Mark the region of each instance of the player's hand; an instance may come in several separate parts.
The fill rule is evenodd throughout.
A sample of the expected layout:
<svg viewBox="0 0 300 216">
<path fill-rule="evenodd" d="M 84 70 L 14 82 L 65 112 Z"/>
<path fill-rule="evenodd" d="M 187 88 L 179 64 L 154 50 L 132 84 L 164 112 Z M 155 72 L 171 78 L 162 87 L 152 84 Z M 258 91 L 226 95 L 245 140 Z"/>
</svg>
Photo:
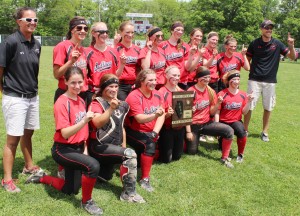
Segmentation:
<svg viewBox="0 0 300 216">
<path fill-rule="evenodd" d="M 223 102 L 224 98 L 224 97 L 220 95 L 219 97 L 218 95 L 218 98 L 217 103 L 220 104 Z"/>
<path fill-rule="evenodd" d="M 92 110 L 92 106 L 90 105 L 89 109 L 85 116 L 84 121 L 86 123 L 87 123 L 94 118 L 95 115 L 93 111 Z"/>
<path fill-rule="evenodd" d="M 174 109 L 170 106 L 168 106 L 167 114 L 172 115 L 174 114 Z"/>
<path fill-rule="evenodd" d="M 146 44 L 146 45 L 148 49 L 148 50 L 152 50 L 153 46 L 153 42 L 151 40 L 150 41 L 148 37 Z"/>
<path fill-rule="evenodd" d="M 116 99 L 118 98 L 113 98 L 110 103 L 110 107 L 114 110 L 117 109 L 120 104 L 120 100 Z"/>
<path fill-rule="evenodd" d="M 247 94 L 247 96 L 248 102 L 252 102 L 254 98 L 253 91 L 249 94 Z"/>
<path fill-rule="evenodd" d="M 79 47 L 78 42 L 73 49 L 73 51 L 71 53 L 71 60 L 73 64 L 76 62 L 81 55 L 81 54 L 78 49 L 78 45 Z"/>
<path fill-rule="evenodd" d="M 159 117 L 163 115 L 164 114 L 164 110 L 161 106 L 156 110 L 155 115 Z"/>
<path fill-rule="evenodd" d="M 193 45 L 190 47 L 189 54 L 192 56 L 197 52 L 198 48 L 196 45 Z"/>
<path fill-rule="evenodd" d="M 114 41 L 114 46 L 116 46 L 119 42 L 121 40 L 121 36 L 122 35 L 118 34 L 117 30 L 115 30 Z"/>
<path fill-rule="evenodd" d="M 247 50 L 248 49 L 244 47 L 244 45 L 243 43 L 241 53 L 244 57 L 246 54 Z"/>
<path fill-rule="evenodd" d="M 218 54 L 218 50 L 217 49 L 213 49 L 213 57 L 217 56 Z"/>
<path fill-rule="evenodd" d="M 126 63 L 127 57 L 125 54 L 124 48 L 122 48 L 120 58 L 120 63 L 123 65 L 127 64 Z"/>
<path fill-rule="evenodd" d="M 188 141 L 193 141 L 194 137 L 193 133 L 191 132 L 187 133 L 189 132 L 186 132 L 186 137 Z"/>
<path fill-rule="evenodd" d="M 288 33 L 288 38 L 287 39 L 288 45 L 289 47 L 293 47 L 294 45 L 294 40 L 291 36 L 289 31 Z"/>
<path fill-rule="evenodd" d="M 203 44 L 202 45 L 199 51 L 200 56 L 201 58 L 206 51 L 206 49 Z"/>
</svg>

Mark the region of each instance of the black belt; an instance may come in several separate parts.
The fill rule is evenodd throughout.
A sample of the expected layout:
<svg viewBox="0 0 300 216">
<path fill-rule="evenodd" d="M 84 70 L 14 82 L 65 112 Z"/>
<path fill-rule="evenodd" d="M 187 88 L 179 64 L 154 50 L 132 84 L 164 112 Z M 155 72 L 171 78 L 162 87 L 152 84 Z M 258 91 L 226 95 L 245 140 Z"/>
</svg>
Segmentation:
<svg viewBox="0 0 300 216">
<path fill-rule="evenodd" d="M 37 96 L 38 94 L 37 92 L 28 94 L 24 94 L 13 92 L 9 92 L 3 91 L 3 94 L 9 96 L 14 97 L 18 97 L 23 98 L 30 99 Z"/>
</svg>

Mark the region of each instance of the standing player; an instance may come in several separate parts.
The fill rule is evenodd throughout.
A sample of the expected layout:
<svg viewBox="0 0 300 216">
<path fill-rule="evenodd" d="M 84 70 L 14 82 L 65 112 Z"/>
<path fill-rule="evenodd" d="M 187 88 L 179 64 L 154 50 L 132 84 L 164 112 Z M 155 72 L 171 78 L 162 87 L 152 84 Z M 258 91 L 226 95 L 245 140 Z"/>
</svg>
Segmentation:
<svg viewBox="0 0 300 216">
<path fill-rule="evenodd" d="M 218 54 L 218 43 L 219 37 L 217 32 L 209 32 L 207 36 L 207 43 L 205 47 L 206 49 L 206 51 L 203 55 L 203 65 L 209 68 L 211 77 L 210 80 L 209 86 L 216 92 L 218 92 L 218 83 L 219 77 L 217 71 L 217 58 L 216 58 Z"/>
<path fill-rule="evenodd" d="M 244 125 L 246 130 L 248 131 L 248 128 L 251 117 L 252 111 L 255 107 L 260 96 L 262 94 L 264 112 L 263 115 L 263 130 L 261 133 L 261 139 L 265 142 L 269 142 L 268 132 L 271 112 L 275 105 L 276 96 L 275 91 L 275 85 L 277 82 L 277 75 L 280 58 L 280 54 L 288 57 L 294 60 L 297 56 L 294 46 L 294 39 L 290 37 L 290 34 L 288 34 L 287 43 L 288 41 L 288 47 L 278 40 L 272 37 L 272 32 L 274 25 L 271 20 L 264 20 L 260 26 L 261 33 L 261 37 L 256 39 L 250 43 L 247 51 L 247 55 L 249 62 L 251 61 L 250 71 L 248 85 L 248 93 L 253 91 L 254 99 L 251 105 L 250 110 L 245 116 L 244 121 Z"/>
<path fill-rule="evenodd" d="M 119 57 L 119 53 L 114 49 L 106 45 L 106 39 L 107 41 L 109 32 L 107 26 L 104 22 L 98 22 L 93 24 L 91 28 L 92 40 L 90 47 L 86 48 L 88 66 L 89 72 L 89 76 L 92 82 L 91 90 L 94 91 L 99 88 L 99 85 L 101 77 L 106 74 L 115 74 L 119 77 L 122 73 L 126 62 L 126 58 L 124 55 Z"/>
<path fill-rule="evenodd" d="M 172 24 L 170 31 L 171 29 L 171 35 L 169 39 L 169 40 L 164 41 L 159 45 L 164 51 L 164 52 L 166 59 L 166 66 L 169 66 L 174 65 L 178 67 L 180 71 L 182 77 L 181 77 L 179 85 L 182 89 L 186 89 L 187 85 L 187 76 L 184 76 L 185 70 L 190 68 L 190 65 L 192 61 L 192 58 L 194 51 L 192 51 L 193 53 L 189 55 L 189 46 L 185 43 L 183 42 L 182 37 L 184 32 L 184 28 L 183 24 L 179 21 L 177 21 Z M 190 61 L 186 60 L 186 59 L 190 58 Z"/>
<path fill-rule="evenodd" d="M 187 90 L 195 92 L 195 96 L 193 106 L 193 118 L 192 125 L 187 127 L 186 138 L 187 136 L 187 152 L 190 154 L 195 154 L 198 152 L 198 148 L 199 138 L 200 134 L 214 136 L 219 136 L 223 137 L 222 142 L 222 156 L 221 161 L 225 166 L 229 168 L 234 168 L 230 161 L 229 155 L 234 133 L 233 129 L 229 126 L 222 123 L 212 121 L 210 116 L 215 114 L 218 108 L 222 101 L 219 99 L 217 99 L 215 91 L 208 86 L 210 79 L 210 71 L 206 67 L 202 66 L 197 69 L 195 79 L 198 82 Z"/>
<path fill-rule="evenodd" d="M 164 53 L 164 51 L 160 48 L 162 47 L 158 47 L 159 43 L 161 43 L 163 39 L 163 34 L 160 28 L 156 27 L 151 27 L 148 31 L 147 36 L 147 40 L 146 47 L 144 47 L 141 51 L 139 57 L 140 62 L 141 60 L 141 65 L 142 69 L 149 69 L 149 68 L 155 71 L 156 72 L 157 82 L 156 89 L 158 89 L 164 85 L 166 80 L 165 77 L 164 71 L 166 66 L 166 59 Z"/>
<path fill-rule="evenodd" d="M 87 62 L 87 56 L 83 46 L 82 48 L 82 42 L 86 37 L 88 30 L 87 21 L 82 17 L 76 15 L 69 23 L 69 30 L 66 36 L 66 40 L 61 42 L 54 47 L 53 54 L 53 73 L 55 78 L 58 79 L 58 88 L 55 93 L 54 102 L 58 99 L 58 97 L 66 91 L 66 87 L 64 79 L 64 75 L 67 69 L 72 66 L 77 66 L 83 71 L 84 75 L 84 84 L 82 88 L 82 92 L 80 95 L 88 104 L 91 102 L 92 94 L 88 90 L 88 85 Z"/>
<path fill-rule="evenodd" d="M 193 53 L 192 63 L 188 71 L 185 71 L 186 76 L 188 76 L 188 80 L 187 85 L 188 88 L 196 84 L 194 77 L 195 77 L 197 68 L 203 65 L 203 61 L 202 57 L 206 50 L 204 47 L 199 47 L 201 44 L 203 37 L 203 33 L 202 29 L 198 28 L 195 28 L 191 31 L 190 36 L 190 40 L 188 43 L 188 45 L 192 48 L 189 48 L 195 51 L 194 55 Z"/>
<path fill-rule="evenodd" d="M 243 162 L 244 155 L 244 151 L 246 144 L 247 140 L 247 136 L 242 120 L 242 115 L 245 115 L 249 110 L 251 102 L 253 98 L 251 94 L 249 95 L 239 89 L 240 79 L 240 72 L 236 70 L 232 70 L 223 75 L 223 83 L 228 87 L 218 93 L 218 96 L 222 101 L 217 112 L 215 116 L 216 121 L 229 125 L 234 131 L 234 133 L 237 137 L 238 153 L 237 160 L 238 164 Z"/>
<path fill-rule="evenodd" d="M 217 67 L 219 74 L 220 79 L 219 82 L 218 87 L 218 91 L 220 91 L 227 87 L 225 85 L 222 81 L 223 76 L 229 71 L 234 70 L 238 70 L 239 72 L 242 67 L 246 70 L 248 71 L 250 68 L 249 62 L 246 56 L 246 52 L 247 50 L 243 45 L 241 53 L 236 52 L 237 44 L 237 42 L 235 38 L 231 35 L 227 35 L 224 41 L 224 45 L 225 51 L 217 55 Z"/>
<path fill-rule="evenodd" d="M 137 77 L 136 84 L 136 89 L 130 93 L 126 101 L 130 105 L 130 110 L 127 117 L 128 118 L 126 130 L 127 143 L 135 149 L 141 169 L 142 176 L 140 181 L 141 187 L 150 192 L 154 190 L 150 183 L 150 172 L 152 165 L 156 148 L 156 142 L 161 128 L 164 122 L 164 114 L 163 101 L 160 93 L 155 89 L 156 83 L 156 74 L 152 69 L 141 70 Z"/>
<path fill-rule="evenodd" d="M 98 177 L 104 181 L 112 180 L 115 164 L 121 164 L 120 169 L 120 177 L 123 184 L 123 191 L 120 196 L 120 199 L 129 202 L 144 203 L 145 201 L 140 195 L 136 193 L 137 163 L 135 151 L 129 148 L 126 148 L 126 135 L 123 125 L 124 119 L 130 109 L 126 102 L 117 100 L 118 87 L 119 81 L 115 75 L 111 74 L 106 74 L 101 78 L 100 89 L 95 99 L 90 106 L 91 110 L 96 114 L 91 123 L 92 131 L 90 134 L 89 147 L 89 154 L 98 160 L 101 165 Z"/>
<path fill-rule="evenodd" d="M 39 63 L 41 47 L 38 41 L 34 39 L 33 33 L 37 26 L 38 21 L 35 10 L 29 7 L 24 7 L 18 9 L 15 15 L 15 19 L 18 26 L 18 30 L 7 38 L 0 46 L 0 90 L 2 94 L 2 109 L 4 117 L 6 129 L 6 143 L 3 152 L 3 161 L 4 177 L 1 183 L 4 189 L 8 192 L 16 193 L 21 191 L 14 183 L 12 179 L 12 172 L 16 151 L 20 140 L 21 148 L 25 162 L 23 173 L 33 173 L 41 169 L 37 166 L 34 166 L 32 158 L 32 137 L 34 130 L 39 129 L 39 107 L 38 84 Z"/>
<path fill-rule="evenodd" d="M 123 71 L 119 77 L 120 84 L 119 86 L 118 99 L 124 101 L 128 95 L 132 90 L 133 85 L 134 85 L 139 68 L 138 65 L 138 59 L 140 52 L 140 48 L 137 46 L 133 44 L 134 32 L 134 25 L 129 21 L 125 21 L 120 25 L 119 29 L 121 38 L 119 42 L 115 46 L 115 47 L 121 56 L 126 57 L 126 63 L 124 68 Z"/>
<path fill-rule="evenodd" d="M 88 138 L 88 122 L 94 117 L 94 113 L 90 111 L 86 112 L 86 105 L 82 98 L 78 96 L 84 83 L 84 75 L 79 67 L 69 67 L 64 75 L 65 79 L 65 83 L 67 87 L 67 91 L 56 100 L 54 107 L 54 114 L 56 127 L 56 131 L 54 135 L 54 143 L 52 149 L 52 156 L 55 161 L 64 167 L 65 171 L 65 179 L 44 175 L 46 174 L 42 171 L 32 175 L 27 179 L 26 183 L 41 183 L 49 185 L 62 192 L 69 195 L 74 194 L 78 194 L 80 188 L 82 185 L 82 197 L 81 206 L 89 213 L 95 215 L 99 215 L 103 213 L 102 209 L 98 207 L 91 197 L 94 185 L 95 185 L 100 166 L 97 160 L 89 156 L 88 157 L 86 142 Z"/>
</svg>

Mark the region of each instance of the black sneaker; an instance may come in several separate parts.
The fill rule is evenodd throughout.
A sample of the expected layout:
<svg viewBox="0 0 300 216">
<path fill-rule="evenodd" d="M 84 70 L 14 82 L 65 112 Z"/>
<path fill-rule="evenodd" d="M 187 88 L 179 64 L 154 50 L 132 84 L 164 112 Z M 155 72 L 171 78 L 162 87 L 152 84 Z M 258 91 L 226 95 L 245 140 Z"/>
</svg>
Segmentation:
<svg viewBox="0 0 300 216">
<path fill-rule="evenodd" d="M 86 210 L 89 214 L 94 215 L 99 215 L 103 214 L 103 210 L 99 207 L 96 204 L 91 198 L 90 201 L 89 199 L 86 203 L 82 203 L 81 201 L 81 207 Z"/>
<path fill-rule="evenodd" d="M 143 179 L 139 181 L 141 182 L 139 182 L 142 188 L 149 192 L 153 192 L 154 190 L 154 189 L 150 184 L 150 179 L 149 178 L 145 178 Z"/>
<path fill-rule="evenodd" d="M 135 203 L 143 203 L 147 202 L 143 199 L 143 197 L 136 193 L 135 194 L 129 195 L 124 191 L 123 191 L 120 196 L 120 200 L 123 201 L 125 201 Z"/>
<path fill-rule="evenodd" d="M 46 173 L 42 170 L 39 171 L 29 176 L 25 182 L 25 184 L 34 183 L 40 183 L 40 179 L 46 175 Z"/>
</svg>

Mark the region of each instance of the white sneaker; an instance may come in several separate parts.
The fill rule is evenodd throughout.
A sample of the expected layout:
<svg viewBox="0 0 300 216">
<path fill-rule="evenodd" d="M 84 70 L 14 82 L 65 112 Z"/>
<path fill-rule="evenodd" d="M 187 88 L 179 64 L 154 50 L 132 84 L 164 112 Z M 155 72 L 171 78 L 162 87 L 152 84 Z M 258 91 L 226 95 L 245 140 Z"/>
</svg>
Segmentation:
<svg viewBox="0 0 300 216">
<path fill-rule="evenodd" d="M 199 141 L 202 142 L 207 142 L 206 137 L 207 136 L 203 135 L 201 137 L 200 135 Z"/>
<path fill-rule="evenodd" d="M 238 163 L 242 163 L 243 161 L 243 155 L 241 154 L 240 153 L 237 157 L 236 162 Z"/>
<path fill-rule="evenodd" d="M 206 136 L 206 140 L 209 142 L 214 142 L 215 138 L 214 140 L 214 137 L 210 136 Z"/>
</svg>

